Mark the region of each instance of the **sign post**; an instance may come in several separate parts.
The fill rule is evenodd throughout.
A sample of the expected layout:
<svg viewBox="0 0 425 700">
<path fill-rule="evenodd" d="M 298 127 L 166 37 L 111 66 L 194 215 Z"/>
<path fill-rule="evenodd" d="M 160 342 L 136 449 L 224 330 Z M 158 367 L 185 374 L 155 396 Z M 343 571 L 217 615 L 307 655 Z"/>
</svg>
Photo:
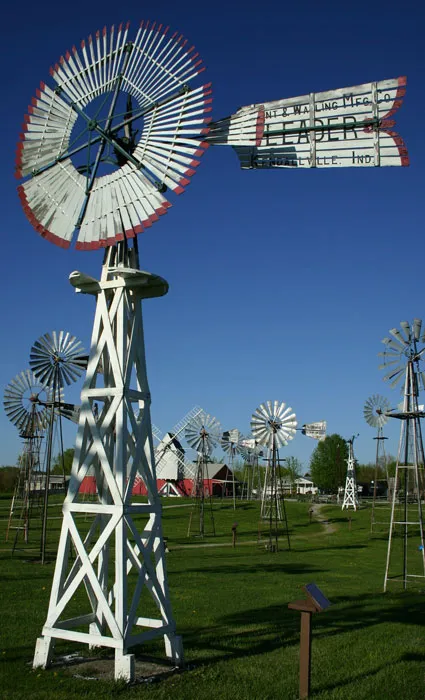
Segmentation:
<svg viewBox="0 0 425 700">
<path fill-rule="evenodd" d="M 312 613 L 321 612 L 330 606 L 331 602 L 327 599 L 321 590 L 313 583 L 303 586 L 303 590 L 307 593 L 308 598 L 294 601 L 288 604 L 288 608 L 300 611 L 301 615 L 300 644 L 300 662 L 299 685 L 299 696 L 301 700 L 309 697 L 310 691 L 311 669 L 311 617 Z"/>
</svg>

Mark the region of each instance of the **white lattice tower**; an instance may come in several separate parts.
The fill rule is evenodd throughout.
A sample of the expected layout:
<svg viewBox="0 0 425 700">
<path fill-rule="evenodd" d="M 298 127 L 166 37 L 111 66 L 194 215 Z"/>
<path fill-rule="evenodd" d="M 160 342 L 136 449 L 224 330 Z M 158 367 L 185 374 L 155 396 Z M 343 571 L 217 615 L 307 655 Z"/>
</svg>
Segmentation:
<svg viewBox="0 0 425 700">
<path fill-rule="evenodd" d="M 384 581 L 384 590 L 386 592 L 388 581 L 401 581 L 405 590 L 409 581 L 425 579 L 425 551 L 422 503 L 424 496 L 424 452 L 420 419 L 425 417 L 425 412 L 418 407 L 418 381 L 413 359 L 409 359 L 406 366 L 404 389 L 403 410 L 399 412 L 392 412 L 389 416 L 401 419 L 401 429 L 392 500 L 386 565 Z M 394 565 L 396 558 L 399 562 Z"/>
<path fill-rule="evenodd" d="M 354 437 L 348 441 L 349 451 L 347 462 L 347 471 L 342 509 L 347 508 L 353 508 L 355 511 L 359 505 L 358 499 L 355 469 L 356 461 L 354 457 L 354 452 L 353 447 Z"/>
<path fill-rule="evenodd" d="M 47 619 L 36 647 L 33 667 L 45 667 L 50 661 L 54 639 L 63 639 L 112 648 L 115 652 L 115 678 L 134 679 L 134 655 L 127 653 L 129 648 L 154 638 L 163 637 L 167 656 L 180 665 L 183 660 L 181 637 L 176 636 L 166 577 L 160 501 L 157 493 L 150 411 L 151 401 L 146 372 L 141 299 L 164 295 L 169 289 L 164 279 L 138 270 L 136 249 L 127 250 L 124 243 L 115 248 L 108 248 L 100 282 L 80 273 L 72 273 L 69 280 L 80 292 L 96 295 L 96 310 L 87 373 L 82 392 L 82 402 L 69 490 L 63 506 L 63 521 Z M 99 502 L 81 502 L 79 488 L 90 467 L 94 468 Z M 86 587 L 86 612 L 67 620 L 66 608 L 81 587 Z M 131 503 L 132 491 L 137 471 L 141 474 L 148 491 L 148 503 Z M 143 598 L 153 599 L 158 612 L 157 618 L 143 616 Z M 80 534 L 81 513 L 86 515 L 84 531 L 90 526 L 86 535 Z M 77 556 L 71 562 L 69 558 L 71 544 Z M 93 406 L 96 401 L 100 408 L 96 421 Z M 130 582 L 128 575 L 133 570 L 136 574 Z M 102 374 L 97 371 L 101 362 Z"/>
</svg>

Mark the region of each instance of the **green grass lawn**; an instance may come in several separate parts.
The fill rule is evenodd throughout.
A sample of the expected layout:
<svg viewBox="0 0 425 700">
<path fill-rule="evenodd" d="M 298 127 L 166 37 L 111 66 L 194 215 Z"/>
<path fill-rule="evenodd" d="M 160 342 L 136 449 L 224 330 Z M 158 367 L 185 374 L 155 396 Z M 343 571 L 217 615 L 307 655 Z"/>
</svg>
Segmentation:
<svg viewBox="0 0 425 700">
<path fill-rule="evenodd" d="M 17 550 L 12 558 L 4 538 L 8 501 L 0 500 L 1 611 L 0 642 L 0 698 L 5 699 L 38 698 L 111 698 L 115 696 L 160 699 L 287 700 L 298 697 L 299 613 L 288 609 L 288 602 L 302 596 L 301 586 L 312 581 L 319 585 L 334 605 L 313 619 L 312 672 L 312 698 L 424 700 L 425 692 L 425 611 L 424 583 L 404 593 L 394 582 L 389 593 L 382 594 L 386 549 L 386 533 L 370 535 L 370 508 L 352 514 L 352 527 L 350 532 L 347 517 L 338 506 L 326 506 L 322 510 L 336 530 L 327 535 L 319 522 L 309 523 L 308 503 L 286 502 L 291 535 L 291 551 L 282 537 L 280 552 L 271 553 L 257 544 L 259 511 L 257 503 L 238 502 L 236 515 L 230 502 L 214 502 L 216 537 L 186 538 L 190 508 L 177 499 L 164 500 L 164 532 L 170 552 L 167 556 L 170 592 L 179 634 L 183 636 L 187 669 L 154 683 L 133 686 L 78 679 L 59 667 L 33 671 L 31 665 L 35 642 L 45 621 L 54 566 L 54 560 L 43 567 L 36 562 L 40 530 L 34 521 L 27 551 Z M 49 507 L 49 550 L 54 553 L 61 525 L 59 498 Z M 57 641 L 56 654 L 79 650 L 87 655 L 87 647 Z M 157 641 L 145 646 L 144 653 L 163 659 L 163 644 Z M 238 522 L 237 547 L 231 547 L 233 522 Z"/>
</svg>

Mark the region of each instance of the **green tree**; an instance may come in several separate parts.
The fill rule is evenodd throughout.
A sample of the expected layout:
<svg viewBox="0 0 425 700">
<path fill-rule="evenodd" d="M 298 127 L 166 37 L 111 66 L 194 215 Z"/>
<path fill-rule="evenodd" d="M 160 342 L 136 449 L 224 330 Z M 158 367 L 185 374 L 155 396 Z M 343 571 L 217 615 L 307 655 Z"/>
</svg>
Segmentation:
<svg viewBox="0 0 425 700">
<path fill-rule="evenodd" d="M 63 456 L 63 464 L 62 461 L 62 457 L 61 453 L 57 454 L 53 461 L 51 471 L 52 474 L 63 474 L 68 475 L 71 473 L 71 469 L 74 455 L 74 448 L 69 448 L 64 451 Z"/>
<path fill-rule="evenodd" d="M 282 472 L 283 476 L 289 478 L 292 484 L 300 477 L 302 472 L 303 466 L 301 462 L 298 458 L 291 456 L 286 458 L 282 468 Z"/>
<path fill-rule="evenodd" d="M 14 490 L 16 482 L 18 478 L 19 472 L 19 468 L 15 466 L 0 466 L 0 491 L 5 492 L 11 492 Z"/>
<path fill-rule="evenodd" d="M 337 492 L 339 486 L 342 486 L 345 482 L 348 454 L 348 447 L 346 441 L 339 434 L 333 434 L 328 436 L 322 441 L 319 442 L 312 455 L 310 463 L 310 472 L 312 481 L 322 490 L 330 492 Z"/>
</svg>

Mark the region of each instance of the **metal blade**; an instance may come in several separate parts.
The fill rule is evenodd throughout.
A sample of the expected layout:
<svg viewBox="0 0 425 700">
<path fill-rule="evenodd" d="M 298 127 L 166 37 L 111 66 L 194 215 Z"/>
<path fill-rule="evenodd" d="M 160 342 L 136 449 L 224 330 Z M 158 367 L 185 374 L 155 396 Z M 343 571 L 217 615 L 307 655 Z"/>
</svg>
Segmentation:
<svg viewBox="0 0 425 700">
<path fill-rule="evenodd" d="M 410 343 L 411 339 L 411 330 L 409 322 L 405 321 L 401 321 L 400 325 L 404 332 L 406 337 L 407 342 Z"/>
<path fill-rule="evenodd" d="M 415 318 L 413 321 L 413 332 L 415 340 L 419 341 L 420 337 L 422 323 L 421 319 Z"/>
</svg>

